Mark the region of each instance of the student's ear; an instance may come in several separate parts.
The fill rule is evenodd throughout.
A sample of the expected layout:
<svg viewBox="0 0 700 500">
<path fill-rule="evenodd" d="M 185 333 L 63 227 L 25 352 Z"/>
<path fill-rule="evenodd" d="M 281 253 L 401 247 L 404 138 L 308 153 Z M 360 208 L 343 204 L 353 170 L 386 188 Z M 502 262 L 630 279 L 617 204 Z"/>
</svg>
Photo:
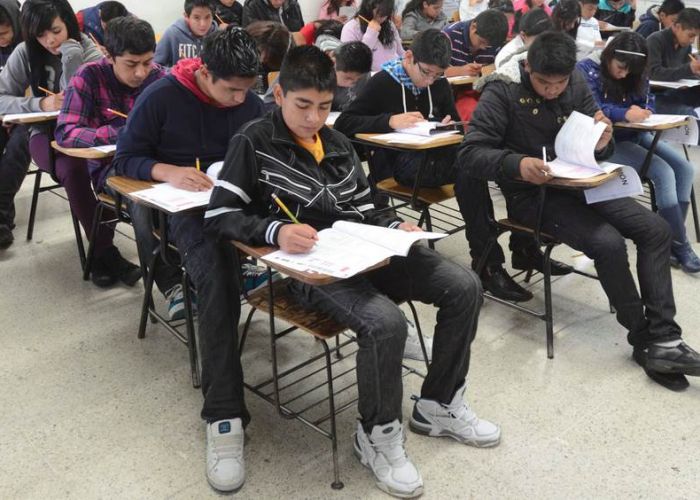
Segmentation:
<svg viewBox="0 0 700 500">
<path fill-rule="evenodd" d="M 412 51 L 409 49 L 405 51 L 404 55 L 404 59 L 407 63 L 408 64 L 412 64 L 414 60 Z"/>
<path fill-rule="evenodd" d="M 186 12 L 183 11 L 183 18 L 186 20 L 188 20 L 188 16 L 189 17 Z"/>
<path fill-rule="evenodd" d="M 523 66 L 525 70 L 529 75 L 531 73 L 529 64 L 527 60 L 525 60 Z"/>
<path fill-rule="evenodd" d="M 275 103 L 279 106 L 283 105 L 282 104 L 283 96 L 283 91 L 279 83 L 278 83 L 274 85 L 273 90 L 273 94 L 275 99 Z"/>
</svg>

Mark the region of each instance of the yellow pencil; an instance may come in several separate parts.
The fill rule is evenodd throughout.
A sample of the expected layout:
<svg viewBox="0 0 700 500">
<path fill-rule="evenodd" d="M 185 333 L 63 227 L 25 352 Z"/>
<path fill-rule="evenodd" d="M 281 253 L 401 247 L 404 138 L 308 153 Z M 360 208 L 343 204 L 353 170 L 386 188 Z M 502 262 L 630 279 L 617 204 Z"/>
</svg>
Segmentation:
<svg viewBox="0 0 700 500">
<path fill-rule="evenodd" d="M 100 47 L 100 45 L 96 38 L 95 37 L 92 33 L 89 33 L 89 35 L 92 40 L 97 47 Z"/>
<path fill-rule="evenodd" d="M 128 117 L 127 115 L 123 113 L 110 108 L 107 108 L 107 111 L 117 116 L 127 119 Z"/>
<path fill-rule="evenodd" d="M 300 224 L 299 220 L 295 217 L 292 213 L 281 200 L 278 196 L 273 193 L 271 195 L 273 199 L 279 207 L 283 210 L 293 223 L 298 224 Z"/>
<path fill-rule="evenodd" d="M 221 25 L 222 24 L 226 24 L 218 14 L 215 14 L 215 16 Z"/>
<path fill-rule="evenodd" d="M 358 14 L 357 17 L 363 21 L 368 24 L 371 22 L 364 17 Z"/>
<path fill-rule="evenodd" d="M 201 171 L 200 160 L 198 156 L 196 159 L 196 169 L 197 171 Z"/>
<path fill-rule="evenodd" d="M 45 92 L 48 96 L 56 95 L 55 94 L 55 93 L 43 87 L 39 86 L 37 88 L 41 91 Z"/>
<path fill-rule="evenodd" d="M 692 60 L 690 61 L 694 62 L 696 61 L 695 57 L 691 54 L 688 54 L 688 57 Z"/>
</svg>

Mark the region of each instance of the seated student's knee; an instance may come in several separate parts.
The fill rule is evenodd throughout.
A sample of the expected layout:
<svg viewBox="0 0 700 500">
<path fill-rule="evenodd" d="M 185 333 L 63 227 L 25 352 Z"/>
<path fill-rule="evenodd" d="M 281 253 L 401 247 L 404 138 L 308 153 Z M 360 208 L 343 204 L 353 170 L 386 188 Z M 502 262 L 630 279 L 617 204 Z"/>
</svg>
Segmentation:
<svg viewBox="0 0 700 500">
<path fill-rule="evenodd" d="M 589 257 L 595 260 L 602 259 L 607 259 L 622 255 L 626 255 L 627 250 L 625 238 L 612 226 L 605 224 L 598 228 L 585 238 L 582 250 Z"/>
<path fill-rule="evenodd" d="M 650 245 L 657 246 L 670 245 L 673 235 L 671 228 L 667 221 L 656 213 L 650 212 L 645 223 L 644 242 Z"/>
<path fill-rule="evenodd" d="M 363 326 L 362 331 L 358 331 L 358 342 L 361 346 L 365 346 L 372 342 L 378 342 L 392 340 L 403 345 L 407 336 L 407 325 L 406 318 L 398 306 L 392 303 L 390 307 L 383 307 L 381 311 L 377 314 L 373 314 L 363 318 Z"/>
</svg>

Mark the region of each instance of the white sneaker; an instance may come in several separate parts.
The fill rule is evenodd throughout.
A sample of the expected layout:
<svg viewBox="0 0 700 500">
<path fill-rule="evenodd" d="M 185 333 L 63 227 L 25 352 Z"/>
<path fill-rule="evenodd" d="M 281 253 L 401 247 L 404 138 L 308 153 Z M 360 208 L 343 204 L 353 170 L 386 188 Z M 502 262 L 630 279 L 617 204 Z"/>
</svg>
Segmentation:
<svg viewBox="0 0 700 500">
<path fill-rule="evenodd" d="M 418 331 L 414 323 L 406 317 L 407 327 L 408 333 L 405 345 L 404 354 L 403 358 L 413 360 L 424 361 L 423 351 L 422 351 L 418 335 Z M 424 335 L 423 338 L 428 358 L 428 362 L 432 360 L 432 350 L 433 338 Z"/>
<path fill-rule="evenodd" d="M 451 437 L 462 443 L 478 447 L 487 447 L 496 446 L 500 441 L 500 428 L 496 425 L 485 420 L 480 420 L 472 410 L 468 407 L 463 398 L 466 387 L 465 383 L 456 393 L 452 401 L 447 406 L 432 400 L 417 398 L 414 406 L 409 425 L 412 431 L 434 437 L 443 436 Z"/>
<path fill-rule="evenodd" d="M 245 476 L 243 452 L 244 448 L 244 433 L 241 418 L 226 420 L 221 420 L 208 424 L 206 429 L 207 439 L 207 448 L 206 452 L 207 464 L 207 479 L 210 485 L 217 490 L 224 492 L 229 492 L 239 489 L 245 481 Z"/>
<path fill-rule="evenodd" d="M 383 491 L 398 498 L 414 498 L 420 496 L 423 491 L 423 483 L 420 474 L 408 457 L 404 448 L 405 437 L 402 424 L 397 420 L 387 424 L 374 426 L 370 435 L 368 437 L 359 421 L 354 438 L 354 452 L 362 464 L 372 470 L 375 476 L 377 486 Z"/>
</svg>

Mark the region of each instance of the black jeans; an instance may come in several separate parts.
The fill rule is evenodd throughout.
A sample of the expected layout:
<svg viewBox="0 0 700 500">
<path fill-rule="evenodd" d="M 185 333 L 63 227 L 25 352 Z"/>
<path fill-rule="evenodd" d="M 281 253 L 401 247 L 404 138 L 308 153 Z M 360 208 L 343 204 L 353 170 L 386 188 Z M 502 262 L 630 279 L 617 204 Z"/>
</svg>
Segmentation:
<svg viewBox="0 0 700 500">
<path fill-rule="evenodd" d="M 628 330 L 628 342 L 634 346 L 645 346 L 651 343 L 679 339 L 681 335 L 681 327 L 674 321 L 675 309 L 670 269 L 671 232 L 667 223 L 659 216 L 643 207 L 629 197 L 587 205 L 581 192 L 550 189 L 546 193 L 541 230 L 593 259 L 601 284 L 617 313 L 617 321 Z M 510 212 L 515 220 L 530 226 L 535 225 L 538 202 L 537 190 L 533 189 L 506 197 Z M 641 298 L 630 271 L 625 238 L 631 239 L 637 247 L 637 274 L 641 291 Z"/>
<path fill-rule="evenodd" d="M 0 151 L 3 155 L 0 159 L 0 225 L 5 225 L 14 229 L 15 206 L 14 201 L 15 195 L 19 190 L 27 172 L 31 160 L 29 151 L 28 136 L 28 130 L 26 126 L 14 126 L 9 133 L 5 127 L 0 127 Z"/>
<path fill-rule="evenodd" d="M 694 109 L 700 106 L 700 88 L 695 87 L 684 89 L 675 89 L 667 90 L 662 92 L 656 93 L 656 105 L 655 103 L 656 112 L 662 114 L 673 114 L 693 116 L 698 116 Z"/>
<path fill-rule="evenodd" d="M 316 287 L 297 282 L 291 285 L 301 303 L 312 309 L 324 312 L 356 332 L 358 340 L 357 371 L 359 398 L 359 410 L 364 428 L 370 433 L 373 426 L 401 419 L 402 389 L 401 365 L 407 330 L 405 318 L 395 302 L 406 300 L 416 300 L 437 306 L 437 323 L 435 327 L 431 365 L 421 390 L 421 397 L 448 404 L 464 381 L 469 367 L 471 345 L 476 333 L 479 313 L 483 300 L 480 281 L 474 273 L 422 246 L 414 246 L 407 257 L 395 257 L 385 267 L 325 286 Z"/>
<path fill-rule="evenodd" d="M 251 420 L 244 401 L 243 371 L 241 366 L 237 331 L 240 315 L 239 286 L 233 261 L 233 248 L 226 243 L 216 241 L 203 233 L 203 213 L 190 215 L 178 215 L 169 217 L 169 234 L 179 250 L 188 273 L 197 291 L 199 342 L 202 370 L 202 387 L 204 402 L 201 414 L 202 418 L 209 422 L 225 419 L 242 418 L 244 426 Z"/>
</svg>

